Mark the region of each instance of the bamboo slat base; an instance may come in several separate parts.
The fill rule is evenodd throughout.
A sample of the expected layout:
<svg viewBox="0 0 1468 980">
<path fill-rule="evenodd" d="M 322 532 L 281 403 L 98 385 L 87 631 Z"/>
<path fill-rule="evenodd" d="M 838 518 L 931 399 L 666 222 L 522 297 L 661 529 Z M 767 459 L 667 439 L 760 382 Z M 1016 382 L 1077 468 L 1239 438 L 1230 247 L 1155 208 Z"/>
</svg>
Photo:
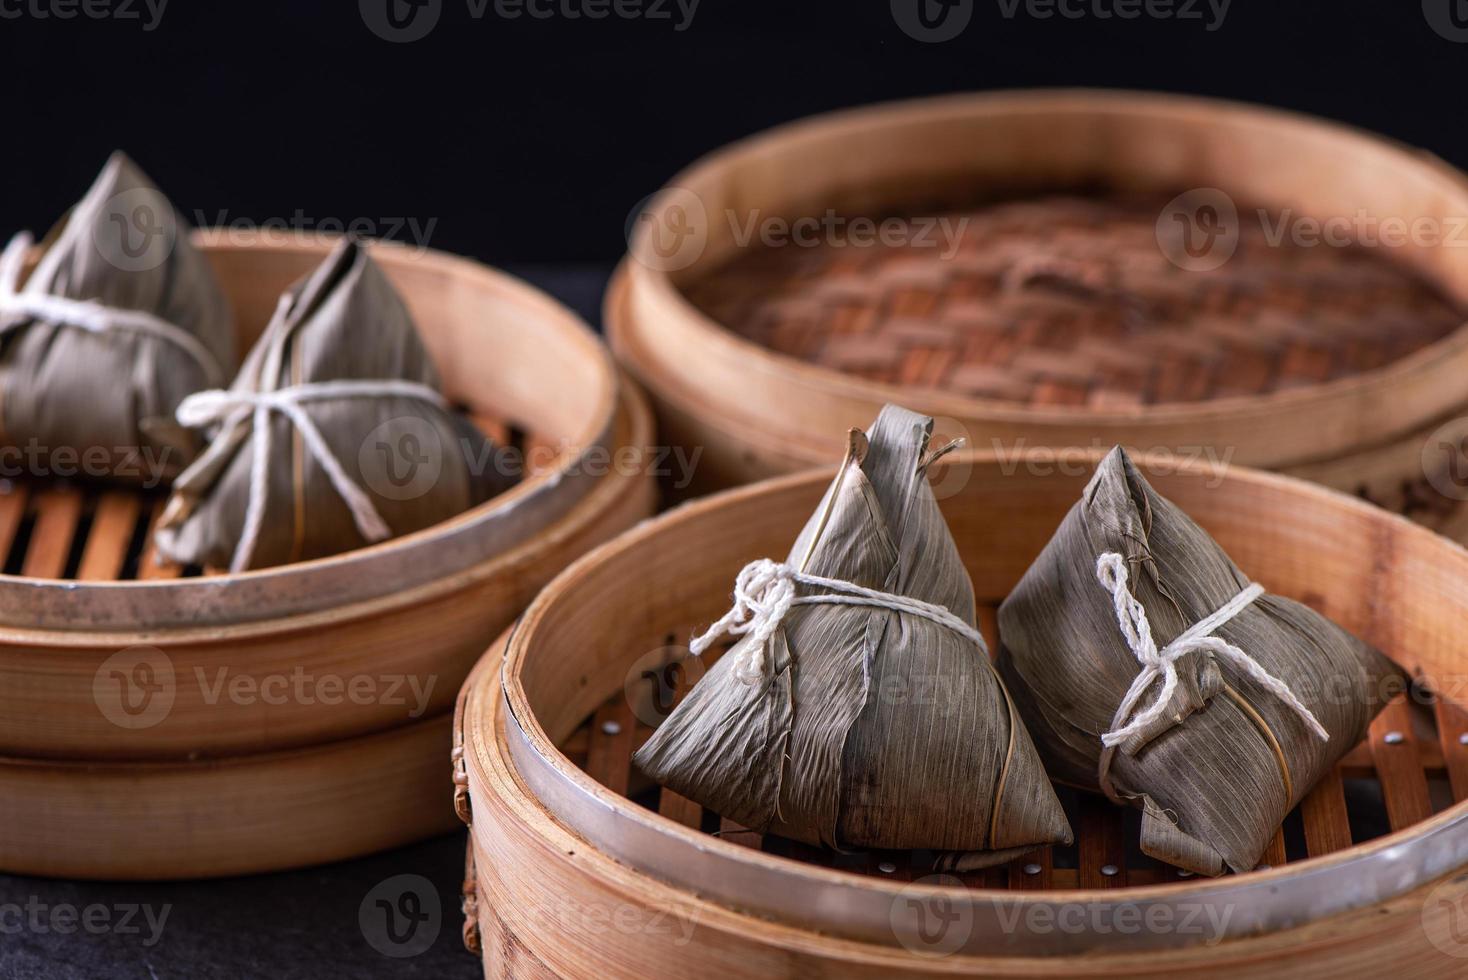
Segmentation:
<svg viewBox="0 0 1468 980">
<path fill-rule="evenodd" d="M 1261 868 L 1278 867 L 1293 861 L 1330 854 L 1392 831 L 1406 829 L 1466 798 L 1451 789 L 1445 758 L 1468 756 L 1468 747 L 1458 742 L 1458 731 L 1468 730 L 1468 713 L 1453 705 L 1437 706 L 1447 727 L 1441 730 L 1426 719 L 1417 723 L 1406 696 L 1390 704 L 1373 728 L 1370 740 L 1359 745 L 1287 818 L 1261 863 Z M 625 695 L 617 694 L 560 747 L 567 757 L 596 781 L 642 807 L 724 840 L 801 862 L 895 881 L 910 881 L 933 872 L 935 854 L 925 851 L 835 852 L 743 828 L 646 779 L 631 764 L 631 755 L 654 730 L 631 716 Z M 1113 806 L 1102 798 L 1063 787 L 1058 789 L 1077 839 L 1073 846 L 1040 848 L 1009 863 L 1006 870 L 957 873 L 955 877 L 976 887 L 1025 890 L 1105 889 L 1186 882 L 1192 874 L 1157 862 L 1136 850 L 1141 813 Z M 627 728 L 607 728 L 606 718 L 625 716 Z M 1343 788 L 1349 783 L 1352 791 L 1348 802 Z"/>
</svg>

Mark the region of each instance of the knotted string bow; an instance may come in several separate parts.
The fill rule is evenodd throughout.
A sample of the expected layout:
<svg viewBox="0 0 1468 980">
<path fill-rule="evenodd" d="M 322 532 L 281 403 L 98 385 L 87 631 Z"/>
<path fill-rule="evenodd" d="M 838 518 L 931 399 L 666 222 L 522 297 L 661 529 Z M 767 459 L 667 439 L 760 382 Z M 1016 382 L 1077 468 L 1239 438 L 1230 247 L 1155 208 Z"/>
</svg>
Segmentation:
<svg viewBox="0 0 1468 980">
<path fill-rule="evenodd" d="M 1158 650 L 1145 609 L 1128 588 L 1129 571 L 1123 555 L 1109 551 L 1098 558 L 1096 566 L 1097 579 L 1111 594 L 1121 632 L 1143 669 L 1134 680 L 1113 717 L 1112 729 L 1101 736 L 1102 745 L 1114 747 L 1147 727 L 1164 714 L 1178 683 L 1176 661 L 1188 653 L 1204 650 L 1231 660 L 1246 674 L 1298 714 L 1317 737 L 1328 742 L 1329 733 L 1286 684 L 1269 673 L 1243 650 L 1212 634 L 1265 592 L 1263 587 L 1253 582 L 1218 610 Z M 1161 690 L 1152 703 L 1128 723 L 1122 724 L 1159 674 L 1163 681 Z"/>
<path fill-rule="evenodd" d="M 788 564 L 761 558 L 746 565 L 736 577 L 733 607 L 704 633 L 691 641 L 690 650 L 698 656 L 723 635 L 742 635 L 746 637 L 744 653 L 735 667 L 735 675 L 746 684 L 758 683 L 766 671 L 765 645 L 794 606 L 824 604 L 877 607 L 927 618 L 973 641 L 987 658 L 987 648 L 981 634 L 972 626 L 943 606 L 908 597 L 866 588 L 849 582 L 799 572 Z M 824 593 L 803 596 L 797 595 L 796 585 L 829 590 Z"/>
<path fill-rule="evenodd" d="M 166 341 L 181 351 L 199 366 L 208 385 L 219 386 L 224 380 L 223 369 L 213 354 L 195 335 L 159 317 L 147 312 L 109 307 L 92 300 L 79 300 L 45 293 L 20 291 L 20 283 L 25 257 L 34 242 L 29 232 L 20 232 L 13 237 L 0 255 L 0 319 L 0 334 L 8 333 L 32 320 L 73 327 L 97 334 L 119 331 L 138 333 Z"/>
<path fill-rule="evenodd" d="M 178 422 L 197 429 L 217 424 L 228 430 L 252 418 L 253 455 L 243 532 L 232 559 L 231 572 L 244 571 L 248 566 L 264 520 L 271 447 L 271 414 L 276 411 L 286 416 L 303 437 L 307 449 L 324 470 L 330 482 L 350 510 L 355 525 L 365 540 L 372 544 L 391 536 L 391 531 L 364 490 L 346 473 L 303 405 L 310 401 L 370 397 L 401 397 L 419 399 L 443 409 L 449 407 L 441 394 L 432 388 L 416 382 L 388 380 L 340 380 L 300 384 L 269 391 L 229 390 L 207 390 L 188 396 L 177 409 Z"/>
</svg>

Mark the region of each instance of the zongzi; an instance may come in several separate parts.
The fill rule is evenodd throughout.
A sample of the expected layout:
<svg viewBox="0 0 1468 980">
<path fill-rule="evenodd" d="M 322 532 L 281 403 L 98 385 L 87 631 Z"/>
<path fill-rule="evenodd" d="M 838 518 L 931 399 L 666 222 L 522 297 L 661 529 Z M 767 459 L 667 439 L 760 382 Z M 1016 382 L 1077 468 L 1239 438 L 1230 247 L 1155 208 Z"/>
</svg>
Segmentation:
<svg viewBox="0 0 1468 980">
<path fill-rule="evenodd" d="M 1383 655 L 1313 610 L 1252 583 L 1214 540 L 1174 504 L 1158 495 L 1119 446 L 1101 462 L 1086 489 L 999 612 L 1000 668 L 1053 777 L 1142 809 L 1141 850 L 1158 859 L 1193 872 L 1210 875 L 1253 869 L 1289 812 L 1365 733 L 1396 670 Z"/>
<path fill-rule="evenodd" d="M 182 563 L 242 570 L 325 556 L 427 527 L 488 499 L 508 485 L 513 474 L 499 472 L 485 437 L 444 401 L 437 372 L 402 301 L 382 271 L 358 243 L 345 239 L 313 273 L 287 291 L 230 389 L 196 393 L 179 406 L 179 421 L 211 432 L 210 444 L 177 480 L 156 537 L 161 555 Z"/>
<path fill-rule="evenodd" d="M 225 383 L 235 367 L 234 335 L 228 305 L 205 258 L 193 248 L 172 205 L 126 156 L 114 153 L 88 192 L 50 236 L 30 276 L 24 275 L 32 243 L 28 232 L 15 235 L 0 258 L 0 441 L 23 454 L 31 475 L 112 477 L 152 485 L 183 468 L 197 449 L 197 440 L 171 423 L 176 407 L 191 392 Z"/>
<path fill-rule="evenodd" d="M 1070 841 L 1069 824 L 976 628 L 973 588 L 927 481 L 927 468 L 944 450 L 929 452 L 932 419 L 888 405 L 865 436 L 854 430 L 846 460 L 783 564 L 761 559 L 745 568 L 735 585 L 735 608 L 693 645 L 698 654 L 724 633 L 743 637 L 714 665 L 636 754 L 635 764 L 660 783 L 747 827 L 833 848 L 920 848 L 943 852 L 946 866 L 968 868 L 997 863 L 1039 845 Z"/>
</svg>

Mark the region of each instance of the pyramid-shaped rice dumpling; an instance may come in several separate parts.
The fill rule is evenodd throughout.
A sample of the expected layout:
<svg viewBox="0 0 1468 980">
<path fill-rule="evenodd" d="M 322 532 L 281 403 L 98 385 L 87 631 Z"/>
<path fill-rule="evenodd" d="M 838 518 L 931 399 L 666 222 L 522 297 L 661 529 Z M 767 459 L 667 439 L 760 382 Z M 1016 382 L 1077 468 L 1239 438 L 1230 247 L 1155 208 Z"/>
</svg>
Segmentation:
<svg viewBox="0 0 1468 980">
<path fill-rule="evenodd" d="M 126 155 L 113 154 L 88 192 L 51 234 L 30 275 L 23 272 L 31 240 L 24 232 L 12 239 L 0 267 L 0 442 L 21 448 L 42 475 L 107 477 L 152 485 L 185 467 L 199 443 L 170 424 L 176 408 L 188 393 L 224 384 L 234 371 L 236 356 L 231 314 L 207 260 L 189 243 L 183 222 L 169 202 Z"/>
<path fill-rule="evenodd" d="M 833 848 L 924 848 L 946 853 L 948 866 L 977 867 L 999 862 L 1037 846 L 1071 840 L 1069 827 L 1044 770 L 976 630 L 973 588 L 927 480 L 932 419 L 888 405 L 866 435 L 853 431 L 853 449 L 783 565 L 754 563 L 742 573 L 735 594 L 752 600 L 721 624 L 746 635 L 707 672 L 634 757 L 641 770 L 676 791 L 747 827 Z M 778 623 L 757 610 L 784 606 Z"/>
<path fill-rule="evenodd" d="M 1255 868 L 1288 813 L 1365 733 L 1396 670 L 1384 656 L 1312 609 L 1254 585 L 1210 536 L 1151 486 L 1119 447 L 1107 456 L 1048 544 L 1000 609 L 1000 668 L 1053 777 L 1143 809 L 1141 849 L 1157 859 L 1202 875 Z"/>
<path fill-rule="evenodd" d="M 510 485 L 510 475 L 497 471 L 486 438 L 439 395 L 440 378 L 403 302 L 379 267 L 358 243 L 345 239 L 313 273 L 288 290 L 229 391 L 201 392 L 182 405 L 179 420 L 209 432 L 210 445 L 177 480 L 156 538 L 161 555 L 182 563 L 245 570 L 330 555 L 430 526 L 486 500 Z"/>
</svg>

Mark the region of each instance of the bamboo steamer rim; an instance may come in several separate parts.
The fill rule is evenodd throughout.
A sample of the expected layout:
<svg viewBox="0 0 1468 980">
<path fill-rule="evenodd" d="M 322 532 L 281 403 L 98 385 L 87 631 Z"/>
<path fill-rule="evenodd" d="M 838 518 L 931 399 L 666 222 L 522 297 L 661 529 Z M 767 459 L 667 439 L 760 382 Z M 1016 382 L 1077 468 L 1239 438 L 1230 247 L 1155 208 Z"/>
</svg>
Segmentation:
<svg viewBox="0 0 1468 980">
<path fill-rule="evenodd" d="M 518 615 L 534 593 L 573 559 L 652 513 L 656 491 L 650 472 L 643 468 L 619 470 L 595 483 L 568 513 L 514 548 L 486 555 L 470 568 L 382 597 L 282 618 L 218 627 L 194 626 L 136 634 L 60 630 L 4 630 L 0 642 L 0 758 L 78 762 L 83 768 L 137 762 L 209 765 L 223 760 L 352 738 L 397 727 L 446 709 L 483 646 Z M 112 689 L 97 687 L 114 655 L 132 653 L 151 658 L 169 695 L 163 714 L 137 727 L 119 723 L 102 698 Z M 615 432 L 617 447 L 645 447 L 653 436 L 650 410 L 634 385 L 623 385 Z M 269 697 L 267 685 L 300 674 L 305 678 L 307 696 Z M 364 698 L 349 693 L 359 677 L 374 678 L 376 696 Z M 339 678 L 348 693 L 339 698 L 317 683 Z M 250 684 L 240 696 L 232 693 L 235 682 Z M 185 799 L 181 813 L 198 807 Z M 31 813 L 32 824 L 48 819 Z"/>
<path fill-rule="evenodd" d="M 775 352 L 728 329 L 688 301 L 677 285 L 723 258 L 705 254 L 687 268 L 669 274 L 635 260 L 652 231 L 678 203 L 671 190 L 727 194 L 747 207 L 763 207 L 740 181 L 757 180 L 772 156 L 820 148 L 828 154 L 844 140 L 904 129 L 1050 116 L 1111 127 L 1141 122 L 1239 127 L 1293 144 L 1328 143 L 1336 156 L 1395 175 L 1407 175 L 1431 191 L 1431 200 L 1468 219 L 1468 177 L 1432 154 L 1358 128 L 1290 111 L 1209 98 L 1123 90 L 1053 89 L 953 95 L 885 103 L 813 116 L 749 136 L 701 158 L 671 179 L 650 205 L 652 220 L 639 228 L 617 273 L 619 289 L 608 292 L 604 314 L 614 346 L 651 386 L 682 404 L 697 405 L 720 385 L 693 386 L 699 367 L 728 366 L 744 379 L 746 392 L 796 391 L 845 421 L 870 418 L 883 403 L 898 402 L 941 419 L 977 420 L 1000 431 L 1040 435 L 1048 427 L 1070 435 L 1080 429 L 1132 444 L 1131 436 L 1160 439 L 1225 424 L 1245 443 L 1252 424 L 1288 416 L 1294 431 L 1311 438 L 1309 451 L 1259 445 L 1239 457 L 1245 464 L 1275 468 L 1331 459 L 1364 443 L 1380 443 L 1460 408 L 1463 398 L 1451 382 L 1468 370 L 1468 323 L 1447 336 L 1381 367 L 1311 386 L 1197 402 L 1166 403 L 1141 410 L 1032 406 L 871 381 Z M 776 427 L 787 451 L 815 466 L 833 451 L 794 424 L 785 425 L 733 401 L 719 404 L 720 412 L 766 434 Z M 1450 284 L 1440 272 L 1428 276 L 1460 302 L 1468 302 L 1467 268 Z M 1418 412 L 1393 422 L 1379 407 L 1410 395 Z M 657 343 L 649 339 L 650 329 L 664 334 Z"/>
<path fill-rule="evenodd" d="M 13 643 L 64 650 L 105 649 L 141 643 L 165 648 L 184 647 L 200 642 L 219 643 L 290 631 L 306 631 L 370 615 L 390 614 L 466 588 L 526 564 L 540 552 L 586 530 L 595 519 L 638 490 L 639 480 L 603 479 L 591 484 L 585 496 L 573 503 L 565 515 L 539 529 L 535 535 L 499 552 L 483 556 L 478 562 L 415 585 L 339 605 L 304 611 L 273 619 L 259 619 L 220 625 L 201 625 L 131 633 L 113 625 L 80 633 L 75 629 L 33 628 L 6 623 L 0 626 L 0 646 Z M 651 411 L 640 392 L 625 381 L 619 396 L 619 413 L 613 420 L 613 445 L 618 448 L 649 445 L 653 429 Z M 56 585 L 65 588 L 78 584 L 68 580 L 56 580 Z M 186 582 L 207 582 L 215 579 L 182 579 Z M 97 583 L 101 584 L 128 585 L 145 583 Z"/>
<path fill-rule="evenodd" d="M 1227 938 L 1276 931 L 1387 900 L 1468 864 L 1468 799 L 1418 823 L 1343 850 L 1244 875 L 1124 888 L 1023 891 L 902 884 L 798 862 L 709 836 L 642 807 L 600 785 L 562 753 L 542 727 L 520 679 L 541 624 L 573 612 L 582 580 L 603 564 L 663 539 L 688 538 L 685 528 L 725 509 L 785 494 L 802 493 L 814 502 L 835 472 L 827 469 L 780 477 L 694 501 L 648 521 L 577 560 L 540 593 L 513 629 L 496 679 L 503 693 L 492 708 L 468 709 L 455 727 L 473 772 L 496 739 L 497 708 L 504 707 L 504 747 L 518 775 L 549 816 L 614 860 L 715 903 L 826 933 L 889 945 L 895 942 L 890 917 L 897 896 L 965 903 L 974 910 L 976 929 L 965 951 L 975 954 L 1000 942 L 1016 956 L 1131 950 L 1150 943 L 1168 947 L 1167 936 L 995 933 L 979 927 L 999 909 L 1020 914 L 1041 906 L 1052 912 L 1076 903 L 1113 910 L 1125 906 L 1229 905 L 1239 912 L 1228 924 Z M 1195 480 L 1222 474 L 1236 486 L 1290 494 L 1415 542 L 1468 582 L 1468 550 L 1402 518 L 1340 493 L 1277 474 L 1139 454 L 1137 465 Z M 1005 461 L 991 452 L 959 452 L 937 466 L 999 467 Z M 480 673 L 466 685 L 467 698 L 488 683 Z M 1077 451 L 1094 465 L 1101 454 Z"/>
<path fill-rule="evenodd" d="M 489 554 L 529 546 L 540 528 L 563 517 L 593 489 L 598 479 L 586 473 L 593 454 L 612 452 L 621 381 L 611 354 L 577 314 L 533 286 L 478 262 L 431 249 L 414 249 L 396 242 L 375 242 L 370 253 L 389 276 L 420 274 L 435 278 L 445 291 L 478 290 L 533 322 L 547 346 L 557 345 L 590 369 L 596 380 L 588 400 L 594 405 L 562 439 L 572 448 L 544 472 L 529 476 L 506 492 L 436 525 L 336 555 L 250 571 L 195 578 L 123 581 L 73 581 L 0 574 L 0 640 L 38 640 L 38 632 L 65 620 L 68 630 L 127 631 L 193 625 L 206 617 L 213 627 L 321 612 L 415 588 L 468 569 Z M 232 244 L 230 229 L 195 229 L 191 239 L 208 259 L 228 262 L 241 255 L 254 262 L 292 265 L 293 277 L 324 260 L 335 244 L 330 236 L 282 233 L 278 241 L 247 245 Z M 415 317 L 430 349 L 432 330 Z M 237 329 L 258 331 L 264 324 L 236 323 Z M 411 309 L 416 297 L 398 284 Z M 447 377 L 453 365 L 437 365 Z"/>
</svg>

